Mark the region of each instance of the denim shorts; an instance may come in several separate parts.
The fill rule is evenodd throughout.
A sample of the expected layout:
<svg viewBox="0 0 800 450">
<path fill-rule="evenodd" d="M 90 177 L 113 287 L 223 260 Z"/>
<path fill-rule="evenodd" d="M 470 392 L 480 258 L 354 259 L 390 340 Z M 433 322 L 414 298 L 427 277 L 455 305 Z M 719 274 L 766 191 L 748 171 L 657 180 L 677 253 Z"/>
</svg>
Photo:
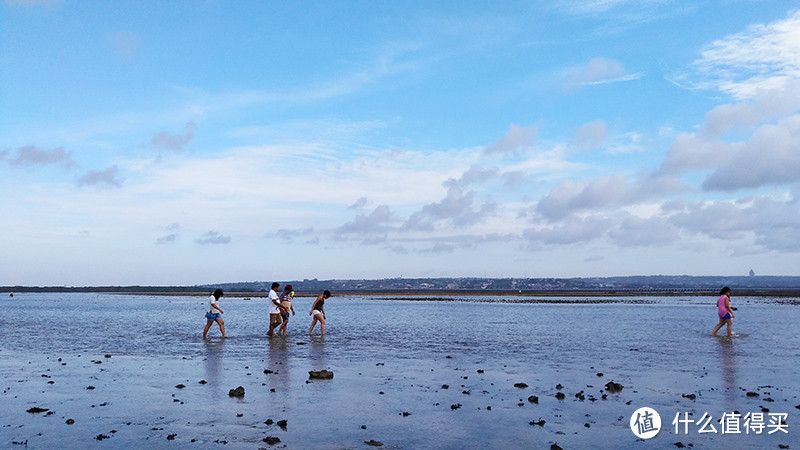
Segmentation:
<svg viewBox="0 0 800 450">
<path fill-rule="evenodd" d="M 211 321 L 215 321 L 218 319 L 220 319 L 221 315 L 222 314 L 218 313 L 207 312 L 206 315 L 207 320 Z"/>
</svg>

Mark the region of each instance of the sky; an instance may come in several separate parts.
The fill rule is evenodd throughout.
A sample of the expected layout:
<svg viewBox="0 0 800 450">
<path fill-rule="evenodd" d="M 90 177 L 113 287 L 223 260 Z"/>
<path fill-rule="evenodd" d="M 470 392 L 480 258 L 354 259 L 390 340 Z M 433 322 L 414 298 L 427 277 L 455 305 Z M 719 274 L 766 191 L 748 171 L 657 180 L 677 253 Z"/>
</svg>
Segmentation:
<svg viewBox="0 0 800 450">
<path fill-rule="evenodd" d="M 794 2 L 613 0 L 561 1 L 181 1 L 0 0 L 0 285 L 64 286 L 185 285 L 274 280 L 448 277 L 590 277 L 644 275 L 800 275 L 800 5 Z"/>
</svg>

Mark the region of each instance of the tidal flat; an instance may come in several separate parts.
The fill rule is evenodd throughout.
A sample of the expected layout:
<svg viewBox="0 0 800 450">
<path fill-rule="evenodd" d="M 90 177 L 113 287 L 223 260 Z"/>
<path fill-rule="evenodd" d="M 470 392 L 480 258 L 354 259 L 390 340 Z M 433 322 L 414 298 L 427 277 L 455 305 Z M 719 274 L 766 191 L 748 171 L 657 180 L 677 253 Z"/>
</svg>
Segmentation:
<svg viewBox="0 0 800 450">
<path fill-rule="evenodd" d="M 267 338 L 267 303 L 261 298 L 222 297 L 227 339 L 221 339 L 215 324 L 206 340 L 201 339 L 207 300 L 201 296 L 134 296 L 103 294 L 19 294 L 1 301 L 9 319 L 0 336 L 0 448 L 503 448 L 796 448 L 800 443 L 800 379 L 796 375 L 800 344 L 796 329 L 800 314 L 797 299 L 732 297 L 737 310 L 733 339 L 707 336 L 716 323 L 715 297 L 511 298 L 482 296 L 411 299 L 368 296 L 335 296 L 326 302 L 326 336 L 308 335 L 312 297 L 297 297 L 286 337 Z M 652 439 L 639 439 L 629 426 L 633 412 L 646 405 L 661 414 L 661 431 Z M 739 420 L 739 433 L 723 432 L 722 414 L 763 415 L 764 427 L 759 434 Z M 331 378 L 310 378 L 309 371 L 330 371 Z M 676 429 L 672 422 L 677 417 L 689 420 Z M 707 416 L 706 432 L 699 432 Z"/>
</svg>

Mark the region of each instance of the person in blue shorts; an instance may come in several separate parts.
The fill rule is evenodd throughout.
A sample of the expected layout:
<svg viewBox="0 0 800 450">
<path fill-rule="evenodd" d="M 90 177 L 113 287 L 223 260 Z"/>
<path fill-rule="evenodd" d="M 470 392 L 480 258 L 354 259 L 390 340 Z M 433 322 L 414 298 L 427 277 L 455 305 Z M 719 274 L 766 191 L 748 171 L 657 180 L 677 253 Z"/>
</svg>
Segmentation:
<svg viewBox="0 0 800 450">
<path fill-rule="evenodd" d="M 734 317 L 733 311 L 737 308 L 731 307 L 730 298 L 731 291 L 729 287 L 726 286 L 721 289 L 717 303 L 719 322 L 710 335 L 712 336 L 716 336 L 718 332 L 723 325 L 727 325 L 727 336 L 732 337 L 732 320 Z"/>
<path fill-rule="evenodd" d="M 293 316 L 295 312 L 292 305 L 292 300 L 294 296 L 293 288 L 291 284 L 285 286 L 284 291 L 279 297 L 281 304 L 280 310 L 281 310 L 282 323 L 279 328 L 278 335 L 286 335 L 290 312 Z"/>
<path fill-rule="evenodd" d="M 219 300 L 224 295 L 222 290 L 218 288 L 210 295 L 209 302 L 209 309 L 206 315 L 207 323 L 203 332 L 203 339 L 207 339 L 207 334 L 214 321 L 218 324 L 222 334 L 222 338 L 226 338 L 224 323 L 221 317 L 223 313 L 219 306 Z"/>
</svg>

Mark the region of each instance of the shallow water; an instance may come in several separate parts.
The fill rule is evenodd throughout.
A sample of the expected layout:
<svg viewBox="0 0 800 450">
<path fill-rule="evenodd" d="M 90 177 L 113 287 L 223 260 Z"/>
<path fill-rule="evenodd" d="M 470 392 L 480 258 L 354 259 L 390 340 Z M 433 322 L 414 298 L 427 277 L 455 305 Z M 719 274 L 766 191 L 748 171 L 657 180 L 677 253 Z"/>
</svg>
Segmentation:
<svg viewBox="0 0 800 450">
<path fill-rule="evenodd" d="M 9 321 L 0 333 L 0 371 L 4 405 L 0 426 L 0 448 L 26 441 L 29 448 L 48 448 L 74 441 L 74 448 L 104 444 L 94 438 L 103 433 L 115 447 L 135 447 L 155 443 L 181 448 L 215 444 L 246 448 L 267 447 L 264 436 L 280 436 L 280 446 L 299 448 L 364 448 L 371 438 L 383 442 L 385 448 L 549 447 L 552 442 L 567 447 L 665 448 L 676 442 L 698 446 L 745 448 L 800 444 L 798 359 L 800 339 L 795 331 L 800 315 L 797 299 L 735 298 L 734 339 L 707 336 L 717 321 L 714 297 L 523 298 L 439 296 L 440 301 L 335 296 L 326 303 L 326 337 L 308 337 L 310 298 L 296 298 L 287 337 L 265 338 L 268 320 L 266 299 L 222 298 L 227 339 L 222 341 L 216 324 L 202 341 L 206 298 L 80 294 L 17 294 L 2 305 Z M 717 420 L 723 412 L 759 413 L 764 407 L 773 413 L 787 413 L 788 433 L 759 434 L 675 433 L 670 423 L 677 413 L 691 413 L 697 420 L 706 411 Z M 627 422 L 639 406 L 650 406 L 662 413 L 662 432 L 652 440 L 637 440 Z M 309 370 L 333 370 L 334 380 L 307 382 Z M 604 393 L 604 384 L 612 380 L 626 386 L 619 394 Z M 244 400 L 228 397 L 228 390 L 240 385 L 246 388 Z M 24 413 L 31 406 L 48 407 L 51 415 Z M 287 430 L 263 422 L 287 419 Z M 564 400 L 555 399 L 557 383 L 563 385 Z M 532 394 L 540 398 L 538 405 L 527 401 Z M 543 418 L 545 426 L 528 424 Z M 513 387 L 523 381 L 528 388 Z"/>
</svg>

